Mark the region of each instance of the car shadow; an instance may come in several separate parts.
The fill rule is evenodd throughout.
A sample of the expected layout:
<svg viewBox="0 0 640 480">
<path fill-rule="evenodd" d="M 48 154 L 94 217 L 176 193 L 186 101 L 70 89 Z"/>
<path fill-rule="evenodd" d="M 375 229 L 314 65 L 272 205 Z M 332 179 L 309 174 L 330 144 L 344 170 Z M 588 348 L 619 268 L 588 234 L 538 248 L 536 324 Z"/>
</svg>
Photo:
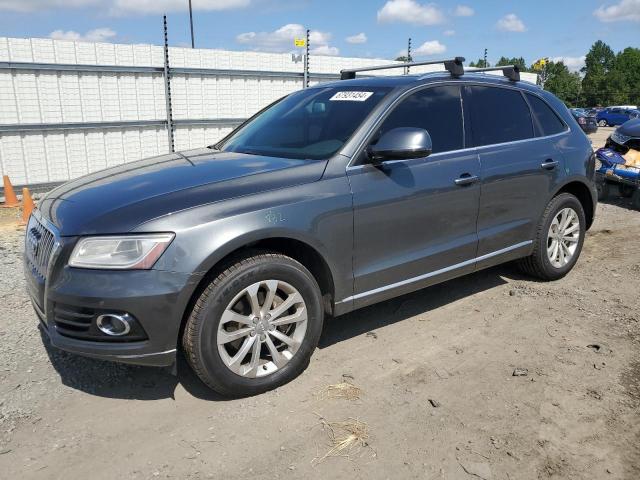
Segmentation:
<svg viewBox="0 0 640 480">
<path fill-rule="evenodd" d="M 227 399 L 212 391 L 195 375 L 181 351 L 177 357 L 175 372 L 168 368 L 148 367 L 118 363 L 85 357 L 63 351 L 52 346 L 47 335 L 40 329 L 40 334 L 51 364 L 65 386 L 90 394 L 107 398 L 145 400 L 155 400 L 174 398 L 177 385 L 181 384 L 186 391 L 199 399 L 222 401 Z"/>
<path fill-rule="evenodd" d="M 505 265 L 485 270 L 451 280 L 376 304 L 366 307 L 336 318 L 330 318 L 326 321 L 319 344 L 319 348 L 325 348 L 335 344 L 380 328 L 399 322 L 417 315 L 424 314 L 466 297 L 497 287 L 506 283 L 505 277 L 513 279 L 525 278 L 509 265 Z"/>
<path fill-rule="evenodd" d="M 182 353 L 178 354 L 175 375 L 168 369 L 121 364 L 84 357 L 62 351 L 52 346 L 46 334 L 40 329 L 41 336 L 51 363 L 64 385 L 89 394 L 107 398 L 145 400 L 156 400 L 174 398 L 178 383 L 191 395 L 199 399 L 210 401 L 224 401 L 229 399 L 210 390 L 192 371 Z M 520 274 L 511 265 L 503 265 L 455 279 L 358 310 L 340 317 L 328 319 L 325 323 L 318 348 L 324 348 L 366 333 L 436 309 L 466 297 L 506 284 L 508 279 L 531 279 Z"/>
</svg>

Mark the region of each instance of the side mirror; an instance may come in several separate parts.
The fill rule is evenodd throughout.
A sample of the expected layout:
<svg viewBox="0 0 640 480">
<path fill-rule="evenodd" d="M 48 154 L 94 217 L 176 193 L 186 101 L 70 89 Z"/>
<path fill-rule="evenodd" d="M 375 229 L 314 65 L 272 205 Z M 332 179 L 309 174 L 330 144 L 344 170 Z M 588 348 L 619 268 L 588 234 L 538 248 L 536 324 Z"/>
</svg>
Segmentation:
<svg viewBox="0 0 640 480">
<path fill-rule="evenodd" d="M 367 149 L 367 153 L 370 160 L 374 164 L 390 160 L 422 158 L 426 157 L 432 153 L 432 141 L 428 132 L 424 129 L 409 127 L 399 127 L 391 130 L 382 135 L 375 145 L 370 145 Z"/>
</svg>

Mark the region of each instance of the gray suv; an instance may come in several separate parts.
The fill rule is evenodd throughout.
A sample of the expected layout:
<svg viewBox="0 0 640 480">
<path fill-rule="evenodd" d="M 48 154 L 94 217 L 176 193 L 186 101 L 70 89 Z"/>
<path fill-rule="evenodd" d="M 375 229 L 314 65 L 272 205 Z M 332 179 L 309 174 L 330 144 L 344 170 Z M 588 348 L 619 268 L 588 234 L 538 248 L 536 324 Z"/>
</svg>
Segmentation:
<svg viewBox="0 0 640 480">
<path fill-rule="evenodd" d="M 28 289 L 43 330 L 54 347 L 95 358 L 156 366 L 173 366 L 180 348 L 197 375 L 212 389 L 229 396 L 254 395 L 289 382 L 305 369 L 318 342 L 325 317 L 341 315 L 362 307 L 508 261 L 517 260 L 525 272 L 544 280 L 558 280 L 574 267 L 595 213 L 594 158 L 590 143 L 565 106 L 551 94 L 514 77 L 514 69 L 504 71 L 511 78 L 459 71 L 410 76 L 356 78 L 318 85 L 291 94 L 259 112 L 216 145 L 129 163 L 76 179 L 48 193 L 32 216 L 26 231 L 24 266 Z"/>
</svg>

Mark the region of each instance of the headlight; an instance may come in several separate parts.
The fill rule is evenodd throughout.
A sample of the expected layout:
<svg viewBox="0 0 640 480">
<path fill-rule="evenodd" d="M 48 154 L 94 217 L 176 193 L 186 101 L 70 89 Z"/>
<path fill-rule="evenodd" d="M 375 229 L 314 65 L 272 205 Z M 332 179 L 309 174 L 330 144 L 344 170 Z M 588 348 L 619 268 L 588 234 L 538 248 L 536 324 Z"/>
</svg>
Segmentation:
<svg viewBox="0 0 640 480">
<path fill-rule="evenodd" d="M 69 261 L 69 266 L 80 268 L 101 269 L 150 269 L 162 254 L 174 238 L 174 233 L 168 234 L 159 234 L 116 236 L 90 237 L 82 238 L 74 248 Z"/>
</svg>

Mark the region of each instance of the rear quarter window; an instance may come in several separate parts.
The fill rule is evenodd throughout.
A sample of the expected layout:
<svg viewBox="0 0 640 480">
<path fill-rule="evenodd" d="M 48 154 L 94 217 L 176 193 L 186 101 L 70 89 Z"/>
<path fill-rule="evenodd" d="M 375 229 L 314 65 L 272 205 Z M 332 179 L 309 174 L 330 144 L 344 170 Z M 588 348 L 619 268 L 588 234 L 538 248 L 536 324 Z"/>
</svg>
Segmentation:
<svg viewBox="0 0 640 480">
<path fill-rule="evenodd" d="M 470 113 L 474 144 L 480 146 L 503 143 L 531 138 L 534 136 L 532 119 L 529 108 L 519 90 L 498 87 L 480 86 L 470 86 Z"/>
<path fill-rule="evenodd" d="M 547 136 L 559 133 L 566 130 L 566 126 L 552 109 L 543 100 L 536 96 L 527 93 L 526 96 L 531 108 L 537 136 Z M 574 117 L 586 116 L 578 113 L 574 112 Z"/>
</svg>

